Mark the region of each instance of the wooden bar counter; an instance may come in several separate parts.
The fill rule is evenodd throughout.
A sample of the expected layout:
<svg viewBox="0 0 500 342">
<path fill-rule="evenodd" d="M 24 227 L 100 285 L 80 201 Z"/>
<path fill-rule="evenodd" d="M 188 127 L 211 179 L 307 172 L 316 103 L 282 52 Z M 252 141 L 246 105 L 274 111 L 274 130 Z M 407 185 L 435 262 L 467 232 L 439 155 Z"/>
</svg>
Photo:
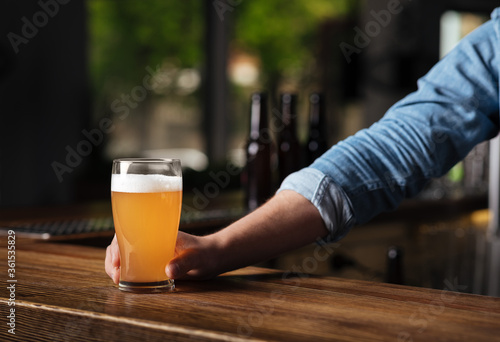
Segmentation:
<svg viewBox="0 0 500 342">
<path fill-rule="evenodd" d="M 254 267 L 250 267 L 228 273 L 208 281 L 176 281 L 176 292 L 160 294 L 137 294 L 121 292 L 104 273 L 104 249 L 100 248 L 16 239 L 15 244 L 15 277 L 9 278 L 7 259 L 7 240 L 4 236 L 1 240 L 0 254 L 4 259 L 0 271 L 3 276 L 3 284 L 0 298 L 2 322 L 0 329 L 0 341 L 276 341 L 491 341 L 500 339 L 500 298 L 464 294 L 448 291 L 461 288 L 452 278 L 445 286 L 449 288 L 443 291 L 325 277 L 299 275 Z M 11 308 L 15 308 L 15 331 L 9 324 Z"/>
</svg>

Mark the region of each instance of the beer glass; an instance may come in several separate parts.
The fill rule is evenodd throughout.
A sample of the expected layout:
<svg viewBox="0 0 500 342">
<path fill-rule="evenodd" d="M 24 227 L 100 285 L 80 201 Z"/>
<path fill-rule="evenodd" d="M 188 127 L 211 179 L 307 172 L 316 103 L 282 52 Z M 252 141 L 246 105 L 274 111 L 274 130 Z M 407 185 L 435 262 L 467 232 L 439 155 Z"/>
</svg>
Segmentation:
<svg viewBox="0 0 500 342">
<path fill-rule="evenodd" d="M 134 158 L 113 160 L 111 184 L 111 193 L 113 217 L 120 253 L 120 274 L 119 289 L 124 291 L 144 293 L 151 293 L 172 291 L 175 287 L 173 279 L 168 279 L 165 272 L 165 267 L 174 255 L 182 204 L 182 173 L 180 159 L 153 159 Z"/>
</svg>

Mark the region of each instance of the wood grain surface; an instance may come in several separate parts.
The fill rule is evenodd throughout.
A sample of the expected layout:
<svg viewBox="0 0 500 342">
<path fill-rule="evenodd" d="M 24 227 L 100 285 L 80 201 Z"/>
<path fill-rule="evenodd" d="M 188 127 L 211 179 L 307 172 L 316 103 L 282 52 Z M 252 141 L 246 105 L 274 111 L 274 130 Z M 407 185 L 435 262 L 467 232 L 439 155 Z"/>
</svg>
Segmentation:
<svg viewBox="0 0 500 342">
<path fill-rule="evenodd" d="M 460 287 L 452 278 L 444 285 L 447 289 L 443 291 L 325 277 L 299 275 L 254 267 L 237 270 L 208 281 L 176 281 L 177 289 L 174 293 L 154 294 L 137 294 L 121 292 L 104 273 L 104 249 L 80 246 L 16 240 L 15 335 L 10 334 L 6 323 L 8 308 L 7 239 L 1 239 L 0 254 L 4 261 L 0 262 L 0 273 L 4 279 L 0 299 L 2 322 L 0 329 L 0 341 L 275 341 L 492 341 L 500 339 L 500 298 L 463 294 L 451 291 Z"/>
</svg>

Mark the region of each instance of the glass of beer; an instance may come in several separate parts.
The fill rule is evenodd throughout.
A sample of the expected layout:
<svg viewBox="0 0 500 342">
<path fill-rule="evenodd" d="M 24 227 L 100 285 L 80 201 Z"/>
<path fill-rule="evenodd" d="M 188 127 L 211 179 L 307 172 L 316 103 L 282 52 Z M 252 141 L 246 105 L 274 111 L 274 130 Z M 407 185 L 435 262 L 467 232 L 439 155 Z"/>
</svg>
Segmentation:
<svg viewBox="0 0 500 342">
<path fill-rule="evenodd" d="M 172 291 L 175 287 L 174 280 L 167 277 L 165 271 L 166 266 L 173 257 L 176 243 L 182 204 L 182 173 L 180 159 L 151 159 L 133 158 L 114 160 L 112 168 L 111 191 L 113 217 L 120 253 L 120 274 L 119 289 L 124 291 L 144 293 L 151 293 Z"/>
</svg>

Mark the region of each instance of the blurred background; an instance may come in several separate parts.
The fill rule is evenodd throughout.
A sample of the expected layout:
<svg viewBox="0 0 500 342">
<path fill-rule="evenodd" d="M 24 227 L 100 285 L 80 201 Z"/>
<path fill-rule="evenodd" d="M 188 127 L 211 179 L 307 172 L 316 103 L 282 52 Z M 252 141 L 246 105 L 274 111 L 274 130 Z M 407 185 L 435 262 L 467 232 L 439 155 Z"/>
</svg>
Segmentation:
<svg viewBox="0 0 500 342">
<path fill-rule="evenodd" d="M 231 165 L 241 169 L 245 166 L 245 145 L 249 131 L 249 99 L 254 91 L 266 91 L 270 99 L 270 111 L 277 108 L 279 93 L 292 92 L 298 95 L 298 138 L 304 145 L 308 130 L 308 95 L 314 91 L 325 94 L 327 138 L 330 145 L 377 121 L 393 103 L 416 89 L 416 80 L 422 76 L 465 35 L 486 21 L 499 0 L 396 1 L 366 0 L 183 0 L 54 0 L 26 1 L 4 0 L 0 8 L 0 207 L 5 209 L 29 206 L 47 206 L 109 200 L 111 160 L 120 157 L 179 157 L 183 160 L 185 194 L 193 196 L 211 180 L 210 176 Z M 486 230 L 489 215 L 480 210 L 487 208 L 489 156 L 488 144 L 482 144 L 443 178 L 431 182 L 417 199 L 407 203 L 399 213 L 383 216 L 369 226 L 356 228 L 339 247 L 338 257 L 316 267 L 314 272 L 386 281 L 388 247 L 395 245 L 404 252 L 405 283 L 440 288 L 444 277 L 453 281 L 458 275 L 471 293 L 474 285 L 474 256 L 477 252 L 477 232 Z M 220 192 L 241 192 L 241 172 L 234 172 L 228 184 Z M 271 266 L 290 267 L 300 262 L 300 252 L 273 261 Z"/>
</svg>

